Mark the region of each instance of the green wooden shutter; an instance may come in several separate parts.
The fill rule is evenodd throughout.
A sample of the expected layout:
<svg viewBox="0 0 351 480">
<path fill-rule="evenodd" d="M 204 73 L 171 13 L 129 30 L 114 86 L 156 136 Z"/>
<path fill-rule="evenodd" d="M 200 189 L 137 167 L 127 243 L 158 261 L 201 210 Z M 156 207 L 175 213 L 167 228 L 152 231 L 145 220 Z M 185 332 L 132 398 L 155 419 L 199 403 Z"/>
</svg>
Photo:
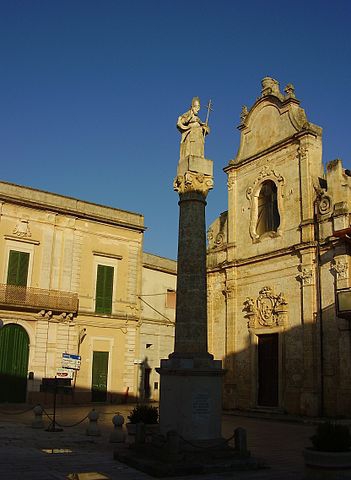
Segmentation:
<svg viewBox="0 0 351 480">
<path fill-rule="evenodd" d="M 96 304 L 95 309 L 96 313 L 108 314 L 112 314 L 112 299 L 113 287 L 114 267 L 110 266 L 102 265 L 98 265 L 97 271 L 96 294 Z"/>
<path fill-rule="evenodd" d="M 9 255 L 9 259 L 7 280 L 7 284 L 21 286 L 27 286 L 27 282 L 29 261 L 29 253 L 12 250 L 10 250 Z"/>
</svg>

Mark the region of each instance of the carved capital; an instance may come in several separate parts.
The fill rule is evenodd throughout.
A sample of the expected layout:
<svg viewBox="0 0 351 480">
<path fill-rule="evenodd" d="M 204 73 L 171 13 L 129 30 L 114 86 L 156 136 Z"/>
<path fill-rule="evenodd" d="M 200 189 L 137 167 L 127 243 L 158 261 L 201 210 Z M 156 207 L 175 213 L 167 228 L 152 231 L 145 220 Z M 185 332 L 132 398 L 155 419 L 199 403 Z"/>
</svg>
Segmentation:
<svg viewBox="0 0 351 480">
<path fill-rule="evenodd" d="M 173 184 L 174 190 L 181 194 L 188 192 L 198 192 L 202 194 L 206 197 L 209 190 L 213 188 L 213 177 L 211 176 L 200 173 L 187 171 L 182 175 L 178 175 L 175 179 Z"/>
<path fill-rule="evenodd" d="M 344 279 L 348 277 L 348 264 L 346 260 L 342 259 L 334 259 L 334 261 L 331 267 L 331 271 L 335 274 L 337 279 Z"/>
<path fill-rule="evenodd" d="M 234 286 L 231 285 L 227 285 L 223 291 L 223 295 L 228 299 L 234 298 L 234 295 L 235 291 Z"/>
<path fill-rule="evenodd" d="M 302 284 L 302 286 L 304 286 L 311 285 L 313 280 L 313 272 L 311 268 L 302 267 L 301 272 L 297 277 L 298 279 Z"/>
<path fill-rule="evenodd" d="M 232 190 L 234 186 L 235 182 L 235 180 L 234 173 L 230 172 L 228 175 L 227 183 L 228 191 Z"/>
<path fill-rule="evenodd" d="M 308 149 L 307 147 L 300 144 L 300 145 L 297 150 L 297 151 L 298 158 L 300 158 L 300 160 L 306 160 L 308 153 Z"/>
</svg>

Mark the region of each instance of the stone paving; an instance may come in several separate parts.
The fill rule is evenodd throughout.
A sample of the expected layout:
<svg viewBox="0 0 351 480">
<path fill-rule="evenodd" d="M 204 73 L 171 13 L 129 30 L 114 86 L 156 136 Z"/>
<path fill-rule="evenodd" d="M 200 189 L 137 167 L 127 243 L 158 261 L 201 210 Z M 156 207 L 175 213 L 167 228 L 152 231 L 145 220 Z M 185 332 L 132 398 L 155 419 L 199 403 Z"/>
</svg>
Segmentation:
<svg viewBox="0 0 351 480">
<path fill-rule="evenodd" d="M 114 444 L 109 442 L 109 436 L 113 429 L 112 420 L 113 415 L 119 412 L 126 417 L 132 406 L 99 405 L 94 407 L 100 412 L 99 425 L 101 437 L 86 436 L 87 420 L 74 427 L 64 427 L 63 432 L 48 432 L 44 430 L 30 428 L 34 416 L 32 412 L 16 413 L 24 410 L 25 406 L 8 406 L 0 405 L 0 480 L 66 480 L 70 473 L 99 472 L 112 480 L 139 480 L 153 478 L 148 475 L 127 466 L 113 459 Z M 302 452 L 314 430 L 311 424 L 273 419 L 250 418 L 232 414 L 224 414 L 222 430 L 224 438 L 229 438 L 236 427 L 241 426 L 247 430 L 249 448 L 253 456 L 264 459 L 269 467 L 265 470 L 242 472 L 232 472 L 200 475 L 209 480 L 230 478 L 244 480 L 272 479 L 299 480 L 304 478 Z M 91 409 L 91 406 L 58 407 L 57 422 L 63 425 L 71 425 L 84 418 Z M 72 450 L 64 453 L 45 453 L 42 449 L 53 449 Z M 187 477 L 196 478 L 200 477 L 194 475 Z M 52 413 L 52 409 L 47 409 L 48 413 Z"/>
</svg>

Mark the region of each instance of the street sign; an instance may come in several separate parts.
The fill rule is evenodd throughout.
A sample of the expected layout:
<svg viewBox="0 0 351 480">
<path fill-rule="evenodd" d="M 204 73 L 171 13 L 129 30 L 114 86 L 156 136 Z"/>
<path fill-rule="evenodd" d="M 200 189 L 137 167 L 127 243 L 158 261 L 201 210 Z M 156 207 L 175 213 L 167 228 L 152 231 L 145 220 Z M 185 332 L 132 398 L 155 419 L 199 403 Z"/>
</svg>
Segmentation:
<svg viewBox="0 0 351 480">
<path fill-rule="evenodd" d="M 63 353 L 62 356 L 62 368 L 66 368 L 75 370 L 79 370 L 80 368 L 81 361 L 81 357 L 82 356 L 65 353 Z"/>
<path fill-rule="evenodd" d="M 57 368 L 56 375 L 57 378 L 68 378 L 73 379 L 73 375 L 74 373 L 72 369 L 64 368 Z"/>
</svg>

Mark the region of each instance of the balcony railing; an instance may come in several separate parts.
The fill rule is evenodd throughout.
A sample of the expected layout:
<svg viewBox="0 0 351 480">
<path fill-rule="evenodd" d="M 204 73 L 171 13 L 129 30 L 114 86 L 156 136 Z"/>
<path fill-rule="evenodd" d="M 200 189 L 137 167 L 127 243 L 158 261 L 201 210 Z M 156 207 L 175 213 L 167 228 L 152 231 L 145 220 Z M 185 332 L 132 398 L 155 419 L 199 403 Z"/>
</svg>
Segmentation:
<svg viewBox="0 0 351 480">
<path fill-rule="evenodd" d="M 0 284 L 0 307 L 10 308 L 11 307 L 16 307 L 22 310 L 33 310 L 42 309 L 49 310 L 56 312 L 76 313 L 78 309 L 78 295 L 75 293 L 53 290 L 48 290 L 39 288 L 18 286 L 5 284 Z"/>
</svg>

